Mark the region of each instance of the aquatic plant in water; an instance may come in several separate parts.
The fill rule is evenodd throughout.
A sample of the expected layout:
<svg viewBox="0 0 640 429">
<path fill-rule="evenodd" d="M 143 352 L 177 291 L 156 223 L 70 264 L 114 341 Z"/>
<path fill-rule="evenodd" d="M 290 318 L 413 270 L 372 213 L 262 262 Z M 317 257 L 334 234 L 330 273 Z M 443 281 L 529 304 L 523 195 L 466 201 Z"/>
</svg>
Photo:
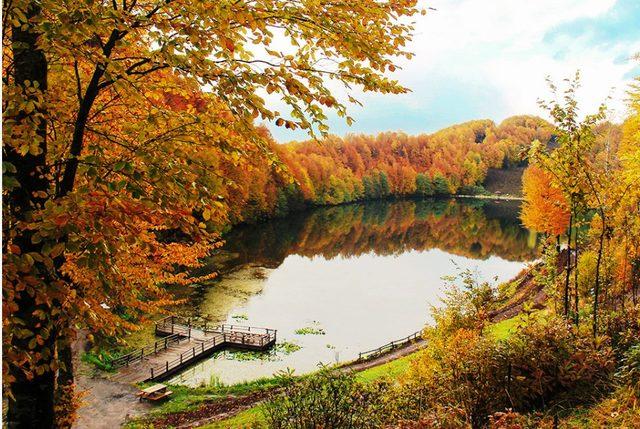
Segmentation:
<svg viewBox="0 0 640 429">
<path fill-rule="evenodd" d="M 276 361 L 280 360 L 282 356 L 288 355 L 301 349 L 301 346 L 292 342 L 281 342 L 283 343 L 278 343 L 269 351 L 257 351 L 235 350 L 231 350 L 224 352 L 224 355 L 227 359 L 239 361 L 249 361 L 253 360 L 270 361 Z"/>
<path fill-rule="evenodd" d="M 295 330 L 295 334 L 300 335 L 325 335 L 326 333 L 324 329 L 319 326 L 319 322 L 315 321 L 313 321 L 312 326 L 308 326 L 301 328 L 299 328 Z"/>
</svg>

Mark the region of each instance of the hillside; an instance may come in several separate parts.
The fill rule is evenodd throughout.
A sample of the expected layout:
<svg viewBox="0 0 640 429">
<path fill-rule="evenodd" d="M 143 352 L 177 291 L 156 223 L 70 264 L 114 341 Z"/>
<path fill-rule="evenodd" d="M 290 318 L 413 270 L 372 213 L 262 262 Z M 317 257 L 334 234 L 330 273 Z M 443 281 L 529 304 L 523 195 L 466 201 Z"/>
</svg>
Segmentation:
<svg viewBox="0 0 640 429">
<path fill-rule="evenodd" d="M 492 194 L 516 196 L 517 197 L 522 197 L 522 176 L 526 167 L 510 167 L 512 168 L 505 169 L 489 168 L 485 179 L 483 185 L 486 190 Z"/>
<path fill-rule="evenodd" d="M 308 206 L 333 205 L 358 201 L 410 196 L 429 196 L 483 193 L 483 184 L 491 192 L 520 196 L 522 167 L 504 170 L 502 168 L 522 165 L 523 155 L 535 140 L 549 142 L 554 128 L 543 119 L 532 116 L 515 116 L 498 123 L 488 120 L 476 120 L 454 125 L 430 134 L 409 135 L 402 132 L 384 132 L 376 135 L 352 134 L 342 137 L 330 136 L 320 142 L 315 140 L 277 144 L 264 132 L 273 154 L 273 165 L 265 162 L 252 165 L 252 175 L 243 175 L 234 164 L 225 165 L 228 176 L 233 177 L 234 187 L 221 187 L 219 192 L 229 208 L 231 223 L 249 222 L 256 219 L 283 216 L 293 210 Z"/>
</svg>

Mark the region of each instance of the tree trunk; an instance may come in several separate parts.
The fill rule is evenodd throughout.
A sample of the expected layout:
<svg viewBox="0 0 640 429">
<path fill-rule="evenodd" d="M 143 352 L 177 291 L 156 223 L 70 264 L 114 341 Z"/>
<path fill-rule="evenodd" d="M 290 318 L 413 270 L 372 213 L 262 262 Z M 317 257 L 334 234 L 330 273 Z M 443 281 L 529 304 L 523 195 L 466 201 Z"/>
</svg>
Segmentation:
<svg viewBox="0 0 640 429">
<path fill-rule="evenodd" d="M 575 249 L 575 255 L 574 278 L 575 288 L 574 317 L 574 321 L 577 327 L 579 324 L 579 287 L 578 276 L 579 278 L 578 265 L 579 251 L 577 229 L 576 232 L 576 237 L 574 241 Z"/>
<path fill-rule="evenodd" d="M 567 254 L 565 282 L 564 293 L 564 301 L 563 299 L 564 307 L 564 318 L 568 319 L 569 315 L 570 303 L 569 297 L 571 266 L 571 239 L 572 233 L 573 215 L 572 211 L 570 218 L 568 230 L 567 235 L 568 240 L 567 245 Z"/>
<path fill-rule="evenodd" d="M 604 216 L 601 209 L 602 225 L 602 230 L 599 238 L 598 253 L 597 257 L 595 279 L 594 292 L 593 315 L 593 325 L 592 329 L 594 338 L 598 335 L 598 314 L 599 304 L 600 282 L 600 269 L 602 258 L 603 248 L 606 231 L 606 224 Z"/>
<path fill-rule="evenodd" d="M 73 353 L 72 346 L 73 338 L 66 337 L 59 342 L 58 347 L 58 358 L 60 362 L 60 369 L 59 369 L 57 382 L 59 386 L 74 384 L 74 372 Z"/>
<path fill-rule="evenodd" d="M 16 168 L 15 178 L 19 184 L 9 195 L 5 206 L 10 214 L 10 218 L 18 222 L 28 219 L 31 211 L 41 208 L 45 201 L 49 183 L 46 174 L 46 122 L 43 118 L 46 109 L 39 103 L 35 103 L 35 109 L 29 113 L 25 111 L 19 113 L 15 118 L 16 124 L 26 125 L 32 122 L 41 152 L 36 155 L 29 153 L 21 156 L 9 143 L 3 146 L 4 161 L 12 164 Z M 40 374 L 36 371 L 30 379 L 20 367 L 9 364 L 9 375 L 15 379 L 11 385 L 11 394 L 8 398 L 8 408 L 6 418 L 8 428 L 30 429 L 35 428 L 51 428 L 54 424 L 54 397 L 55 373 L 47 366 L 42 366 Z M 14 62 L 13 83 L 17 88 L 24 88 L 27 82 L 37 83 L 43 93 L 47 88 L 47 61 L 43 51 L 38 46 L 39 34 L 35 26 L 30 23 L 23 26 L 11 28 L 11 39 Z M 54 352 L 56 336 L 50 318 L 44 321 L 34 316 L 34 310 L 47 308 L 28 293 L 23 292 L 15 299 L 19 309 L 12 315 L 22 320 L 26 328 L 44 338 L 43 342 L 30 349 L 29 342 L 33 337 L 23 338 L 12 336 L 11 346 L 19 350 L 30 350 L 30 354 Z M 13 239 L 13 243 L 19 247 L 22 252 L 41 252 L 41 244 L 32 243 L 32 232 L 22 231 Z M 41 12 L 38 2 L 31 2 L 24 11 L 28 20 L 36 18 Z M 45 266 L 37 266 L 38 274 L 44 282 L 53 280 Z M 16 227 L 5 223 L 5 232 Z M 6 241 L 2 245 L 6 249 Z"/>
</svg>

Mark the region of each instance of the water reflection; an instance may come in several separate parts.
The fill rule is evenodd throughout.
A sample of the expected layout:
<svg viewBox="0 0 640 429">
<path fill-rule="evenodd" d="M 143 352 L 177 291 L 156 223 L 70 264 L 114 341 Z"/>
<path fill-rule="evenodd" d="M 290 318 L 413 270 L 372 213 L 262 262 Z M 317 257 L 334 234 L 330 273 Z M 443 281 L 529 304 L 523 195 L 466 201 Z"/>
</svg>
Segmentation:
<svg viewBox="0 0 640 429">
<path fill-rule="evenodd" d="M 428 319 L 428 304 L 436 304 L 442 276 L 452 274 L 457 267 L 477 270 L 479 277 L 506 280 L 516 274 L 526 262 L 535 258 L 535 237 L 520 225 L 517 216 L 519 206 L 517 202 L 503 202 L 451 200 L 423 200 L 365 203 L 318 209 L 256 225 L 239 227 L 227 234 L 225 247 L 210 258 L 204 270 L 218 269 L 222 273 L 219 279 L 196 290 L 184 312 L 191 315 L 207 314 L 212 322 L 235 322 L 278 329 L 279 340 L 303 347 L 294 353 L 279 353 L 264 360 L 238 360 L 237 356 L 223 355 L 203 362 L 173 380 L 193 385 L 215 380 L 228 383 L 268 376 L 279 370 L 292 367 L 299 373 L 313 370 L 318 362 L 329 363 L 351 359 L 359 352 L 409 334 L 421 327 Z M 320 327 L 326 335 L 301 335 L 300 329 L 311 326 Z"/>
<path fill-rule="evenodd" d="M 422 251 L 437 248 L 452 254 L 477 259 L 484 259 L 493 255 L 509 261 L 524 261 L 534 259 L 536 253 L 535 238 L 530 237 L 533 233 L 522 227 L 518 218 L 519 201 L 461 200 L 428 200 L 378 201 L 316 209 L 291 215 L 284 219 L 277 219 L 255 225 L 246 225 L 235 228 L 225 236 L 227 243 L 222 252 L 212 257 L 210 263 L 204 270 L 228 269 L 238 265 L 252 263 L 275 268 L 289 255 L 295 254 L 310 257 L 321 255 L 328 260 L 337 256 L 350 257 L 373 252 L 378 255 L 393 255 L 412 250 Z"/>
</svg>

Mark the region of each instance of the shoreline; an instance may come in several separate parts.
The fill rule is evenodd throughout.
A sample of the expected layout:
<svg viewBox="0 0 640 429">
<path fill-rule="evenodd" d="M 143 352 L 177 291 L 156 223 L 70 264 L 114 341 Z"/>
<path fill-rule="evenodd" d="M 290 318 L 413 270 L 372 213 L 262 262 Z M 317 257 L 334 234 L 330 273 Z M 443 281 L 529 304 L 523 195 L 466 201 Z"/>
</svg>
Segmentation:
<svg viewBox="0 0 640 429">
<path fill-rule="evenodd" d="M 204 402 L 194 410 L 186 410 L 167 414 L 163 416 L 158 416 L 158 421 L 176 418 L 180 420 L 184 418 L 188 420 L 185 427 L 192 427 L 220 422 L 232 418 L 241 413 L 257 406 L 272 394 L 277 392 L 280 386 L 272 386 L 270 387 L 260 388 L 254 391 L 236 396 L 229 395 L 221 402 L 217 401 Z M 336 371 L 341 371 L 357 373 L 389 363 L 408 356 L 414 355 L 427 346 L 427 340 L 422 338 L 404 344 L 368 360 L 358 361 L 356 360 L 337 365 L 333 367 Z M 492 321 L 497 322 L 502 319 L 501 315 L 513 317 L 514 305 L 521 304 L 521 292 L 527 292 L 529 287 L 529 278 L 528 273 L 532 266 L 525 272 L 521 272 L 508 282 L 518 281 L 518 286 L 516 292 L 508 302 L 504 303 L 492 314 Z M 189 416 L 194 417 L 189 420 Z"/>
<path fill-rule="evenodd" d="M 525 198 L 511 195 L 498 195 L 494 194 L 486 195 L 474 195 L 458 194 L 454 194 L 450 196 L 454 198 L 471 199 L 479 199 L 492 200 L 515 201 L 524 201 Z"/>
</svg>

